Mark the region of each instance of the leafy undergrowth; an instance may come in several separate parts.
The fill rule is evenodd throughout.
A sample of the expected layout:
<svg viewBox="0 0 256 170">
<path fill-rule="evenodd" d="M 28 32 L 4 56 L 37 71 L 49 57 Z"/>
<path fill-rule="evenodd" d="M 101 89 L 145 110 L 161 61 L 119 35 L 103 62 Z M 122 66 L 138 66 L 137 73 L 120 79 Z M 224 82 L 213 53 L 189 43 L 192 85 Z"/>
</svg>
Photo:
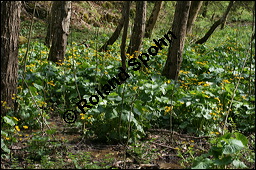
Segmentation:
<svg viewBox="0 0 256 170">
<path fill-rule="evenodd" d="M 61 63 L 54 63 L 47 60 L 49 50 L 40 42 L 32 42 L 32 49 L 29 51 L 24 73 L 23 61 L 19 63 L 19 83 L 17 96 L 12 97 L 20 104 L 17 113 L 11 112 L 2 118 L 3 124 L 1 134 L 1 147 L 4 152 L 3 168 L 108 168 L 120 168 L 129 167 L 133 168 L 168 167 L 182 168 L 203 166 L 228 168 L 233 167 L 253 167 L 254 158 L 255 94 L 255 66 L 254 53 L 250 59 L 249 40 L 249 27 L 228 28 L 215 34 L 223 39 L 209 41 L 206 45 L 187 45 L 184 50 L 182 66 L 178 81 L 168 80 L 161 76 L 161 71 L 166 60 L 167 46 L 155 56 L 150 56 L 149 68 L 142 67 L 137 71 L 132 71 L 129 67 L 127 72 L 130 76 L 123 84 L 117 85 L 103 100 L 100 96 L 98 104 L 90 104 L 91 109 L 87 109 L 85 114 L 80 111 L 76 104 L 83 98 L 89 101 L 90 96 L 97 94 L 95 88 L 100 88 L 114 77 L 118 77 L 120 64 L 120 46 L 119 42 L 114 43 L 107 52 L 97 52 L 98 44 L 105 42 L 105 37 L 96 37 L 96 40 L 89 42 L 89 48 L 82 44 L 72 43 L 68 46 L 65 61 Z M 64 123 L 63 116 L 67 110 L 73 110 L 78 112 L 76 122 L 72 124 Z M 150 129 L 170 129 L 170 125 L 178 133 L 166 136 L 160 132 L 156 134 L 149 134 Z M 127 147 L 108 146 L 105 151 L 92 149 L 97 145 L 94 143 L 105 144 L 127 143 Z M 145 52 L 153 44 L 151 40 L 145 40 L 141 51 Z M 23 59 L 26 52 L 25 44 L 19 50 L 19 62 Z M 231 132 L 230 136 L 221 137 L 221 134 L 227 134 Z M 128 61 L 133 56 L 127 56 Z M 90 103 L 96 102 L 94 98 Z M 247 137 L 241 137 L 243 133 Z"/>
</svg>

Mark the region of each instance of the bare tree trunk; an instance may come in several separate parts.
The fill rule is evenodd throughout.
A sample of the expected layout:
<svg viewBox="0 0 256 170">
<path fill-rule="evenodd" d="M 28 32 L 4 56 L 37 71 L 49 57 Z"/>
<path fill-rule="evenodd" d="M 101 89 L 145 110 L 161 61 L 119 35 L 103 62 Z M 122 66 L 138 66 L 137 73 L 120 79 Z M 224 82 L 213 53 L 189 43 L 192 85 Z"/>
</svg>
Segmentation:
<svg viewBox="0 0 256 170">
<path fill-rule="evenodd" d="M 122 38 L 121 49 L 121 54 L 122 66 L 125 71 L 126 69 L 126 60 L 125 49 L 127 34 L 129 23 L 130 6 L 131 2 L 130 1 L 126 1 L 125 3 L 125 7 L 123 7 L 127 9 L 125 11 L 127 12 L 123 15 L 125 16 L 124 19 L 124 26 Z"/>
<path fill-rule="evenodd" d="M 160 10 L 162 7 L 163 1 L 155 1 L 155 4 L 152 12 L 149 18 L 149 19 L 146 24 L 145 35 L 146 38 L 150 38 L 152 34 L 153 29 L 157 20 Z"/>
<path fill-rule="evenodd" d="M 71 1 L 54 1 L 52 7 L 52 11 L 51 15 L 52 20 L 51 25 L 52 23 L 52 43 L 49 54 L 48 59 L 49 60 L 55 62 L 62 63 L 64 60 L 65 53 L 67 44 L 67 40 L 69 29 L 71 14 Z"/>
<path fill-rule="evenodd" d="M 127 9 L 125 7 L 125 3 L 127 2 L 124 2 L 122 13 L 122 17 L 119 22 L 119 24 L 116 29 L 115 31 L 110 38 L 99 50 L 100 51 L 105 51 L 107 50 L 107 46 L 110 45 L 112 45 L 118 38 L 122 30 L 124 24 L 125 16 L 126 18 L 125 14 L 127 13 Z"/>
<path fill-rule="evenodd" d="M 227 18 L 225 20 L 221 25 L 221 30 L 223 30 L 226 24 Z"/>
<path fill-rule="evenodd" d="M 145 29 L 146 11 L 146 1 L 136 1 L 136 14 L 135 18 L 134 23 L 132 34 L 130 39 L 130 43 L 127 51 L 130 55 L 134 54 L 135 51 L 139 53 L 140 48 L 141 46 L 142 40 L 144 36 Z"/>
<path fill-rule="evenodd" d="M 202 5 L 203 1 L 191 1 L 191 5 L 190 9 L 189 14 L 187 25 L 187 33 L 185 34 L 191 34 L 192 32 L 192 28 L 193 24 L 195 21 L 199 11 Z"/>
<path fill-rule="evenodd" d="M 205 35 L 205 36 L 194 43 L 198 44 L 202 44 L 205 43 L 215 30 L 218 26 L 222 24 L 227 18 L 229 12 L 230 12 L 232 5 L 233 7 L 234 1 L 230 1 L 230 2 L 224 14 L 219 20 L 214 23 L 210 29 Z"/>
<path fill-rule="evenodd" d="M 50 11 L 47 18 L 47 33 L 45 39 L 45 44 L 49 49 L 52 43 L 52 29 L 53 31 L 52 24 L 52 15 L 53 11 Z"/>
<path fill-rule="evenodd" d="M 174 20 L 172 26 L 172 30 L 173 34 L 178 38 L 171 42 L 171 43 L 168 50 L 168 56 L 164 68 L 162 72 L 162 76 L 164 76 L 168 78 L 169 79 L 177 80 L 178 79 L 178 75 L 182 61 L 182 55 L 185 41 L 187 22 L 189 13 L 189 9 L 191 4 L 191 1 L 177 1 L 176 7 L 175 9 Z"/>
<path fill-rule="evenodd" d="M 20 21 L 21 1 L 1 1 L 1 112 L 2 116 L 6 115 L 9 109 L 14 109 L 15 100 L 11 99 L 16 95 L 17 91 L 17 87 L 18 65 L 18 43 L 19 37 Z"/>
<path fill-rule="evenodd" d="M 204 18 L 207 16 L 207 9 L 209 2 L 210 1 L 204 1 L 204 6 L 203 10 L 202 15 Z"/>
</svg>

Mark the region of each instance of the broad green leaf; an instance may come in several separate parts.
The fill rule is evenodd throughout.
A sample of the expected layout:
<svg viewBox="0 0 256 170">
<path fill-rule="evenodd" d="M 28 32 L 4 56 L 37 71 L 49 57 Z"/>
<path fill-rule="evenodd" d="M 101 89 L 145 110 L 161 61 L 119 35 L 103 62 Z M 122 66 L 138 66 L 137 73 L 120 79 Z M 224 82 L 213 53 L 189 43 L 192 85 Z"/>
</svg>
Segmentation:
<svg viewBox="0 0 256 170">
<path fill-rule="evenodd" d="M 229 139 L 229 142 L 232 144 L 237 146 L 238 147 L 244 148 L 242 147 L 244 147 L 243 143 L 239 140 L 235 139 Z"/>
<path fill-rule="evenodd" d="M 213 161 L 208 158 L 204 159 L 206 160 L 200 162 L 195 166 L 190 169 L 207 169 L 211 168 L 212 162 Z"/>
<path fill-rule="evenodd" d="M 187 108 L 190 104 L 191 106 L 191 102 L 189 101 L 187 103 L 186 101 L 186 106 Z"/>
<path fill-rule="evenodd" d="M 39 90 L 42 90 L 43 88 L 44 87 L 35 83 L 33 83 L 34 87 Z"/>
<path fill-rule="evenodd" d="M 134 107 L 133 110 L 137 115 L 141 115 L 141 113 L 138 109 Z"/>
<path fill-rule="evenodd" d="M 15 122 L 10 118 L 6 116 L 3 117 L 3 118 L 6 123 L 12 126 L 16 125 L 15 124 Z"/>
<path fill-rule="evenodd" d="M 221 73 L 225 71 L 223 68 L 216 68 L 213 67 L 209 68 L 209 70 L 210 72 Z"/>
<path fill-rule="evenodd" d="M 240 150 L 244 147 L 243 143 L 239 140 L 235 139 L 229 139 L 228 142 L 229 140 L 229 144 L 224 146 L 223 154 L 233 154 Z"/>
<path fill-rule="evenodd" d="M 8 134 L 4 131 L 1 130 L 1 135 L 8 136 Z"/>
<path fill-rule="evenodd" d="M 160 79 L 160 76 L 158 75 L 154 75 L 150 78 L 152 78 L 152 82 L 153 81 Z"/>
<path fill-rule="evenodd" d="M 213 117 L 209 114 L 207 113 L 202 116 L 204 117 L 208 120 L 212 118 Z"/>
<path fill-rule="evenodd" d="M 212 146 L 209 152 L 209 154 L 213 155 L 216 159 L 217 158 L 221 155 L 222 155 L 223 148 L 221 147 L 217 147 L 213 146 L 213 148 Z"/>
<path fill-rule="evenodd" d="M 244 163 L 238 160 L 234 160 L 232 163 L 234 167 L 235 166 L 237 168 L 248 168 Z"/>
<path fill-rule="evenodd" d="M 247 138 L 242 134 L 237 132 L 235 133 L 236 139 L 240 140 L 243 144 L 245 146 L 247 146 L 248 142 Z"/>
<path fill-rule="evenodd" d="M 163 95 L 167 94 L 166 93 L 166 91 L 165 87 L 161 86 L 160 89 Z"/>
<path fill-rule="evenodd" d="M 10 154 L 10 150 L 5 144 L 3 139 L 1 137 L 1 148 L 3 151 L 8 153 L 9 154 Z"/>
<path fill-rule="evenodd" d="M 214 164 L 216 165 L 220 165 L 220 166 L 224 165 L 228 165 L 228 164 L 232 163 L 232 157 L 231 156 L 227 156 L 221 159 L 218 159 L 214 160 Z"/>
<path fill-rule="evenodd" d="M 116 117 L 118 116 L 118 112 L 114 109 L 113 110 L 113 116 Z"/>
</svg>

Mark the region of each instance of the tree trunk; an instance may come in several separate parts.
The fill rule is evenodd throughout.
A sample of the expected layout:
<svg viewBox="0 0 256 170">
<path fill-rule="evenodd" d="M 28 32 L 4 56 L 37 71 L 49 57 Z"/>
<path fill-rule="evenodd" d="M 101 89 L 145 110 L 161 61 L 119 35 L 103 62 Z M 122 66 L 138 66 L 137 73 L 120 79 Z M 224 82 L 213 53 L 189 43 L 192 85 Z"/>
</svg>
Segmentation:
<svg viewBox="0 0 256 170">
<path fill-rule="evenodd" d="M 226 24 L 227 18 L 225 20 L 221 25 L 221 30 L 223 30 Z"/>
<path fill-rule="evenodd" d="M 107 46 L 110 45 L 112 45 L 118 38 L 122 30 L 124 23 L 126 13 L 127 13 L 126 5 L 125 3 L 127 2 L 123 2 L 124 4 L 123 3 L 122 17 L 119 22 L 119 24 L 116 29 L 115 31 L 110 38 L 99 50 L 100 51 L 105 51 L 107 50 Z"/>
<path fill-rule="evenodd" d="M 210 1 L 204 1 L 204 8 L 202 14 L 203 17 L 205 18 L 207 15 L 207 9 L 209 2 Z"/>
<path fill-rule="evenodd" d="M 195 21 L 199 11 L 202 5 L 203 1 L 191 1 L 191 4 L 189 14 L 187 25 L 187 33 L 185 34 L 191 34 L 192 32 L 192 28 L 193 24 Z"/>
<path fill-rule="evenodd" d="M 205 35 L 205 36 L 194 43 L 198 44 L 202 44 L 205 43 L 215 30 L 218 26 L 225 22 L 225 21 L 227 18 L 228 14 L 230 11 L 230 10 L 234 3 L 234 1 L 230 1 L 230 2 L 224 14 L 219 20 L 214 23 L 210 29 Z"/>
<path fill-rule="evenodd" d="M 48 60 L 55 62 L 62 63 L 64 60 L 65 53 L 67 44 L 67 40 L 69 29 L 71 14 L 71 1 L 54 1 L 52 7 L 51 19 L 53 20 L 51 21 L 52 27 L 52 44 L 50 48 L 49 57 L 48 55 Z"/>
<path fill-rule="evenodd" d="M 126 69 L 126 60 L 125 49 L 127 34 L 129 23 L 130 6 L 131 1 L 130 3 L 130 1 L 126 1 L 125 4 L 125 8 L 124 6 L 126 13 L 123 15 L 125 16 L 124 19 L 124 26 L 122 38 L 121 49 L 121 54 L 122 66 L 125 71 Z"/>
<path fill-rule="evenodd" d="M 177 38 L 173 41 L 171 43 L 168 50 L 168 54 L 166 63 L 162 72 L 162 76 L 164 76 L 168 78 L 169 79 L 177 80 L 178 79 L 178 75 L 182 61 L 182 54 L 184 46 L 186 33 L 187 22 L 189 13 L 189 9 L 191 4 L 191 1 L 177 1 L 176 7 L 175 9 L 174 20 L 172 26 L 172 31 Z"/>
<path fill-rule="evenodd" d="M 47 33 L 45 39 L 45 44 L 49 49 L 52 43 L 52 29 L 53 31 L 52 24 L 52 15 L 53 11 L 50 11 L 47 18 Z"/>
<path fill-rule="evenodd" d="M 135 51 L 139 53 L 140 47 L 141 47 L 142 39 L 144 36 L 145 29 L 146 11 L 146 1 L 136 1 L 136 14 L 135 18 L 134 23 L 132 34 L 130 39 L 130 43 L 128 48 L 127 53 L 131 55 L 134 54 Z"/>
<path fill-rule="evenodd" d="M 153 29 L 157 20 L 159 13 L 163 3 L 162 2 L 164 1 L 155 1 L 155 4 L 152 12 L 149 18 L 149 19 L 146 24 L 145 35 L 146 38 L 150 38 L 152 34 Z"/>
<path fill-rule="evenodd" d="M 17 87 L 18 65 L 18 43 L 19 37 L 20 21 L 21 1 L 1 1 L 1 108 L 2 116 L 6 115 L 9 109 L 14 109 L 15 100 L 11 99 L 16 95 L 17 91 Z"/>
</svg>

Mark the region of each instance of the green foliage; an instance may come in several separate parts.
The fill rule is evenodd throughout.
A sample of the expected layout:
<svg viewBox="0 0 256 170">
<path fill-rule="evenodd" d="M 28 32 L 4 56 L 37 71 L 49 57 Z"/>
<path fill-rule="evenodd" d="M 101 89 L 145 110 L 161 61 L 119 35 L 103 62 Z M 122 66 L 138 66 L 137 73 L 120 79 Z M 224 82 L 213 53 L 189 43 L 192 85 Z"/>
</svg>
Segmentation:
<svg viewBox="0 0 256 170">
<path fill-rule="evenodd" d="M 8 154 L 10 154 L 10 149 L 7 147 L 11 144 L 15 142 L 17 142 L 16 135 L 16 133 L 20 131 L 19 127 L 17 126 L 19 119 L 18 119 L 15 117 L 8 116 L 5 116 L 1 117 L 1 122 L 2 126 L 1 131 L 1 150 L 3 150 L 4 151 L 3 156 L 1 152 L 1 157 L 9 157 Z"/>
<path fill-rule="evenodd" d="M 194 45 L 194 41 L 202 37 L 216 19 L 222 15 L 229 2 L 218 3 L 210 2 L 208 8 L 208 18 L 204 18 L 199 14 L 192 34 L 187 39 L 183 54 L 183 60 L 178 81 L 168 80 L 160 75 L 167 57 L 168 46 L 160 50 L 156 56 L 150 56 L 149 68 L 142 68 L 137 71 L 133 71 L 128 67 L 127 73 L 131 76 L 123 84 L 118 86 L 106 97 L 102 99 L 84 114 L 77 108 L 76 104 L 81 98 L 88 99 L 92 95 L 96 94 L 95 87 L 100 87 L 120 72 L 117 68 L 121 66 L 120 47 L 120 40 L 108 47 L 109 51 L 103 52 L 96 51 L 107 41 L 112 32 L 111 24 L 102 22 L 101 12 L 95 7 L 84 12 L 79 12 L 84 20 L 93 23 L 103 23 L 108 26 L 91 29 L 89 26 L 83 29 L 78 29 L 74 26 L 71 27 L 64 63 L 54 63 L 47 60 L 49 50 L 42 42 L 34 41 L 36 39 L 42 40 L 46 32 L 46 26 L 44 22 L 35 22 L 33 26 L 32 40 L 26 63 L 26 73 L 22 62 L 26 53 L 26 44 L 21 43 L 19 51 L 18 92 L 13 98 L 18 105 L 17 111 L 11 111 L 6 115 L 1 117 L 1 140 L 2 158 L 9 158 L 11 154 L 10 146 L 19 140 L 20 133 L 27 129 L 32 130 L 43 128 L 49 119 L 56 116 L 61 117 L 66 110 L 75 110 L 79 112 L 77 123 L 66 126 L 73 126 L 82 130 L 84 137 L 96 137 L 102 141 L 111 143 L 124 142 L 135 143 L 130 153 L 141 158 L 149 164 L 151 155 L 147 146 L 136 144 L 136 141 L 144 137 L 148 128 L 168 128 L 172 126 L 177 131 L 199 135 L 208 135 L 213 137 L 212 146 L 208 153 L 196 158 L 197 151 L 192 147 L 188 147 L 186 154 L 192 156 L 184 161 L 189 164 L 195 159 L 193 168 L 246 168 L 244 161 L 255 162 L 255 156 L 247 146 L 252 141 L 248 142 L 246 137 L 240 133 L 249 134 L 254 131 L 255 125 L 255 94 L 255 60 L 247 59 L 250 47 L 248 43 L 251 35 L 251 28 L 245 23 L 240 24 L 228 23 L 223 30 L 216 29 L 214 33 L 204 45 Z M 24 160 L 28 164 L 27 168 L 39 168 L 35 162 L 40 162 L 40 168 L 61 168 L 65 167 L 76 168 L 110 168 L 106 159 L 105 163 L 90 160 L 90 153 L 76 154 L 67 151 L 60 142 L 52 142 L 50 135 L 55 135 L 55 130 L 47 130 L 46 133 L 33 133 L 33 137 L 27 143 L 29 156 Z M 172 23 L 176 2 L 165 2 L 161 11 L 151 39 L 144 39 L 141 51 L 146 53 L 148 48 L 154 44 L 152 39 L 159 39 L 169 30 L 168 23 Z M 231 21 L 242 21 L 247 22 L 252 20 L 249 7 L 251 2 L 237 2 L 229 16 Z M 28 37 L 30 22 L 25 21 L 21 23 L 21 36 Z M 13 158 L 12 168 L 25 168 L 19 165 L 19 159 Z M 91 7 L 91 3 L 86 3 L 77 2 L 84 8 Z M 113 3 L 106 2 L 102 4 L 106 8 L 112 8 Z M 133 2 L 130 16 L 135 17 L 135 6 Z M 227 129 L 223 129 L 228 111 Z M 153 7 L 154 3 L 149 3 L 148 14 Z M 110 15 L 110 19 L 116 19 L 118 15 Z M 222 132 L 226 132 L 224 136 L 219 136 Z M 185 160 L 180 150 L 179 155 Z M 215 19 L 210 20 L 214 13 Z M 7 104 L 1 101 L 3 107 Z M 243 158 L 246 152 L 250 154 Z M 55 150 L 64 150 L 59 153 Z M 132 56 L 127 56 L 128 61 Z M 255 48 L 251 53 L 255 54 Z M 89 47 L 82 44 L 86 43 Z"/>
<path fill-rule="evenodd" d="M 247 166 L 241 161 L 240 160 L 242 156 L 239 152 L 241 150 L 246 147 L 247 147 L 248 141 L 246 137 L 240 133 L 236 132 L 234 133 L 228 133 L 213 140 L 212 143 L 213 145 L 207 154 L 204 154 L 199 157 L 196 157 L 193 163 L 193 165 L 192 169 L 211 169 L 224 168 L 228 166 L 229 164 L 230 168 L 247 168 Z"/>
<path fill-rule="evenodd" d="M 130 139 L 130 141 L 139 139 L 145 135 L 145 130 L 149 128 L 168 127 L 171 113 L 174 127 L 191 133 L 204 134 L 218 134 L 222 132 L 223 124 L 228 108 L 230 112 L 229 126 L 244 131 L 252 131 L 255 126 L 253 121 L 247 121 L 255 118 L 253 102 L 255 98 L 249 94 L 246 84 L 253 82 L 254 78 L 248 74 L 254 74 L 254 70 L 250 70 L 250 61 L 246 62 L 242 71 L 247 45 L 242 43 L 247 39 L 241 34 L 241 41 L 236 41 L 231 37 L 240 35 L 240 30 L 229 28 L 221 43 L 217 44 L 195 45 L 185 46 L 179 81 L 170 81 L 161 76 L 161 70 L 166 60 L 167 48 L 162 49 L 155 57 L 151 56 L 149 63 L 150 68 L 142 68 L 137 71 L 132 71 L 129 67 L 127 72 L 130 76 L 123 85 L 119 85 L 104 99 L 100 98 L 100 102 L 84 114 L 80 113 L 76 126 L 83 126 L 84 135 L 97 135 L 100 140 L 114 142 Z M 33 49 L 30 53 L 26 69 L 25 85 L 22 86 L 22 78 L 19 82 L 19 92 L 16 98 L 20 106 L 18 118 L 23 120 L 20 125 L 29 125 L 33 127 L 39 127 L 39 122 L 49 119 L 49 114 L 61 115 L 67 110 L 76 110 L 80 112 L 76 105 L 79 100 L 79 95 L 88 101 L 90 96 L 96 94 L 95 87 L 102 86 L 119 73 L 118 67 L 120 66 L 119 42 L 115 42 L 105 54 L 75 43 L 68 46 L 65 61 L 61 65 L 47 61 L 48 49 L 42 44 L 37 42 L 33 44 Z M 153 45 L 151 41 L 144 41 L 143 52 Z M 96 42 L 105 41 L 105 37 L 99 37 L 99 40 L 91 41 L 92 47 L 96 47 Z M 20 58 L 25 54 L 25 49 L 20 48 Z M 233 93 L 239 78 L 241 80 L 238 89 Z M 229 109 L 231 100 L 234 94 L 233 104 Z M 254 91 L 254 87 L 251 83 L 251 91 Z M 24 72 L 19 70 L 20 75 Z M 254 60 L 251 65 L 254 67 Z"/>
</svg>

